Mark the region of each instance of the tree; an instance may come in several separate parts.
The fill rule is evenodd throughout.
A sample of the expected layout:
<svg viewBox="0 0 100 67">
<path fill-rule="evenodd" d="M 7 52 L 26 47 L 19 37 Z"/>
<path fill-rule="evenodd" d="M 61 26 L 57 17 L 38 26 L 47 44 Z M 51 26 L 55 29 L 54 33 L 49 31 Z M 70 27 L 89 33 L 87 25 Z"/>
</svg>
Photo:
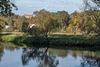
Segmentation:
<svg viewBox="0 0 100 67">
<path fill-rule="evenodd" d="M 91 11 L 98 10 L 100 7 L 100 0 L 83 0 L 84 6 L 83 4 L 84 11 L 90 10 Z"/>
<path fill-rule="evenodd" d="M 82 14 L 77 12 L 78 11 L 75 11 L 70 15 L 70 19 L 68 23 L 69 23 L 69 26 L 67 27 L 68 31 L 69 29 L 71 33 L 72 31 L 75 35 L 77 32 L 80 32 L 79 28 L 79 24 L 78 20 L 79 14 Z"/>
<path fill-rule="evenodd" d="M 34 14 L 37 18 L 37 22 L 36 25 L 37 23 L 36 27 L 34 27 L 30 30 L 33 30 L 28 33 L 30 33 L 31 32 L 33 35 L 34 36 L 37 38 L 38 36 L 43 35 L 46 39 L 49 47 L 50 43 L 50 42 L 48 38 L 48 33 L 50 32 L 57 27 L 58 23 L 57 24 L 57 20 L 54 16 L 54 14 L 47 11 L 43 9 L 44 10 L 36 11 L 35 10 Z"/>
<path fill-rule="evenodd" d="M 15 7 L 17 11 L 17 9 L 18 9 L 16 5 L 10 0 L 0 0 L 0 15 L 6 16 L 11 15 L 12 15 L 12 8 Z M 2 27 L 0 24 L 0 34 L 2 29 L 1 27 Z M 1 38 L 1 33 L 0 35 L 0 40 Z"/>
<path fill-rule="evenodd" d="M 96 27 L 90 26 L 87 30 L 90 34 L 92 32 L 93 34 L 93 32 L 98 34 L 99 36 L 100 34 L 100 9 L 99 11 L 100 7 L 100 0 L 83 0 L 84 4 L 85 17 L 88 17 L 88 19 L 84 19 L 88 22 L 90 22 L 90 24 L 92 24 Z M 93 28 L 94 28 L 94 29 L 93 30 Z"/>
<path fill-rule="evenodd" d="M 78 15 L 77 11 L 75 11 L 70 15 L 71 17 L 70 24 L 72 24 L 72 28 L 71 29 L 74 33 L 75 34 L 76 34 L 77 26 L 77 13 Z"/>
<path fill-rule="evenodd" d="M 70 23 L 68 23 L 70 19 L 69 20 L 69 16 L 68 12 L 64 11 L 58 11 L 56 14 L 57 19 L 59 24 L 59 29 L 62 29 L 63 32 L 66 28 L 66 26 Z"/>
<path fill-rule="evenodd" d="M 23 20 L 22 28 L 22 32 L 26 33 L 28 28 L 28 22 L 24 21 Z"/>
<path fill-rule="evenodd" d="M 18 10 L 17 6 L 14 4 L 12 0 L 0 0 L 0 13 L 4 16 L 12 15 L 12 9 L 14 6 L 16 10 Z"/>
</svg>

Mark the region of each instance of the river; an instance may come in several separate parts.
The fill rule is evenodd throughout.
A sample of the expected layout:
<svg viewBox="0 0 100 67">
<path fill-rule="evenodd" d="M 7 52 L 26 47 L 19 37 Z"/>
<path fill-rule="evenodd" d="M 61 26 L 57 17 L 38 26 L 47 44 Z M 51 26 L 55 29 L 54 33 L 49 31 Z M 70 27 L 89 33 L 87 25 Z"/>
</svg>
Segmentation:
<svg viewBox="0 0 100 67">
<path fill-rule="evenodd" d="M 95 51 L 81 50 L 71 50 L 70 48 L 70 50 L 50 48 L 46 51 L 46 48 L 28 48 L 14 47 L 6 46 L 4 47 L 0 46 L 0 67 L 100 67 L 100 53 L 99 51 Z"/>
</svg>

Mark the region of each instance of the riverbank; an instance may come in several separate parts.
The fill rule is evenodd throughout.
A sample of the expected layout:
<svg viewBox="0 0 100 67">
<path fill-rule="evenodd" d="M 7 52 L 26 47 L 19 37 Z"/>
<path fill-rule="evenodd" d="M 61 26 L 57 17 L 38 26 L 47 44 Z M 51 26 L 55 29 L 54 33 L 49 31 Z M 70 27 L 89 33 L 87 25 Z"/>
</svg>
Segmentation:
<svg viewBox="0 0 100 67">
<path fill-rule="evenodd" d="M 87 48 L 91 48 L 96 47 L 94 48 L 99 49 L 100 47 L 99 45 L 100 41 L 97 37 L 88 37 L 88 38 L 81 34 L 75 34 L 75 35 L 72 33 L 52 33 L 54 34 L 49 34 L 50 46 L 53 47 L 67 47 L 65 48 L 74 47 L 78 47 Z M 38 40 L 36 39 L 38 38 L 30 37 L 23 36 L 23 34 L 19 32 L 4 32 L 4 34 L 3 32 L 1 37 L 4 43 L 5 42 L 12 42 L 17 45 L 20 46 L 35 46 L 33 45 L 40 46 L 45 46 L 47 43 L 45 38 L 40 38 L 41 40 L 40 41 Z M 21 44 L 22 43 L 24 44 Z"/>
</svg>

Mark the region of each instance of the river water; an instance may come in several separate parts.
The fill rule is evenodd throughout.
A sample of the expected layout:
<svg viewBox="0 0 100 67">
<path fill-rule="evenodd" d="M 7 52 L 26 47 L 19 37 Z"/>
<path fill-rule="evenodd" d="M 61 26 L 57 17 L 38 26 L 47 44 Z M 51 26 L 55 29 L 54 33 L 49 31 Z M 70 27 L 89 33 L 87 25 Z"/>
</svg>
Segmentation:
<svg viewBox="0 0 100 67">
<path fill-rule="evenodd" d="M 46 52 L 46 48 L 29 48 L 13 47 L 1 47 L 0 45 L 0 67 L 100 67 L 100 52 L 98 51 L 89 51 L 85 50 L 87 51 L 83 50 L 85 51 L 79 50 L 69 50 L 59 49 L 49 48 Z"/>
</svg>

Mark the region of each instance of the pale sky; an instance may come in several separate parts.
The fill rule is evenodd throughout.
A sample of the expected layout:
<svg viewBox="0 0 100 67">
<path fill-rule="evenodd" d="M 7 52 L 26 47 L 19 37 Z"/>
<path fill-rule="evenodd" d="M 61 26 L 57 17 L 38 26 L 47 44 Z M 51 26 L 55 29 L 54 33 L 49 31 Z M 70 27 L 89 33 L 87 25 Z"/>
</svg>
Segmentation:
<svg viewBox="0 0 100 67">
<path fill-rule="evenodd" d="M 21 16 L 25 14 L 31 14 L 32 15 L 34 11 L 38 11 L 42 9 L 44 9 L 51 12 L 63 11 L 64 9 L 66 11 L 70 14 L 76 10 L 76 11 L 80 11 L 80 8 L 82 8 L 83 2 L 83 0 L 15 0 L 15 4 L 17 5 L 18 9 L 17 11 L 13 10 L 14 13 L 17 14 L 21 15 Z"/>
</svg>

